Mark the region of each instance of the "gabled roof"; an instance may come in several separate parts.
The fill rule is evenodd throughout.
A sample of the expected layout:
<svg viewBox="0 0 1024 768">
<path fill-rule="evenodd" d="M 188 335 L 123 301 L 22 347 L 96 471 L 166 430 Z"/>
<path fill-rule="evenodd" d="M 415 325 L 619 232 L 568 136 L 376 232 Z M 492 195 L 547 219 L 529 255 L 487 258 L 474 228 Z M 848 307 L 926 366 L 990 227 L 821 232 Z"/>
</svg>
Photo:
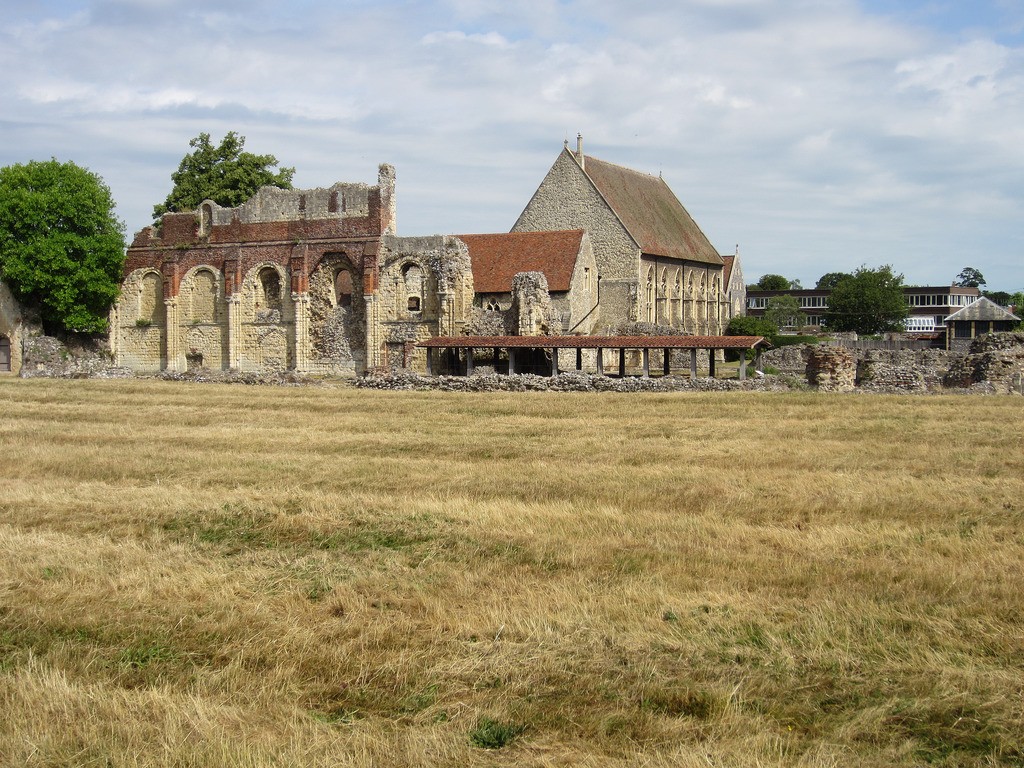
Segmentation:
<svg viewBox="0 0 1024 768">
<path fill-rule="evenodd" d="M 981 297 L 969 305 L 947 317 L 945 322 L 954 321 L 1009 321 L 1013 322 L 1020 321 L 1018 317 L 986 297 Z"/>
<path fill-rule="evenodd" d="M 469 248 L 475 293 L 502 293 L 511 292 L 513 275 L 523 272 L 537 271 L 546 275 L 549 291 L 568 291 L 577 259 L 582 247 L 584 230 L 575 230 L 466 235 L 457 235 Z"/>
<path fill-rule="evenodd" d="M 645 254 L 683 259 L 720 266 L 724 261 L 663 179 L 586 156 L 582 168 Z"/>
<path fill-rule="evenodd" d="M 722 255 L 721 257 L 724 265 L 723 270 L 722 284 L 724 289 L 727 290 L 730 283 L 734 261 L 735 261 L 735 255 Z"/>
</svg>

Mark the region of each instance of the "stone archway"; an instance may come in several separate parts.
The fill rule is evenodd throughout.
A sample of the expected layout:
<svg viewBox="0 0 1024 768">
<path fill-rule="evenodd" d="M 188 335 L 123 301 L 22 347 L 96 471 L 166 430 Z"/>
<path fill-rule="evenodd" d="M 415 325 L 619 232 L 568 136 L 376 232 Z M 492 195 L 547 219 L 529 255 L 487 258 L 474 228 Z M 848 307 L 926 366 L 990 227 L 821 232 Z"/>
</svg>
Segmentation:
<svg viewBox="0 0 1024 768">
<path fill-rule="evenodd" d="M 366 322 L 362 273 L 344 252 L 325 255 L 311 274 L 309 280 L 309 330 L 311 363 L 314 368 L 328 372 L 361 372 L 366 366 Z"/>
</svg>

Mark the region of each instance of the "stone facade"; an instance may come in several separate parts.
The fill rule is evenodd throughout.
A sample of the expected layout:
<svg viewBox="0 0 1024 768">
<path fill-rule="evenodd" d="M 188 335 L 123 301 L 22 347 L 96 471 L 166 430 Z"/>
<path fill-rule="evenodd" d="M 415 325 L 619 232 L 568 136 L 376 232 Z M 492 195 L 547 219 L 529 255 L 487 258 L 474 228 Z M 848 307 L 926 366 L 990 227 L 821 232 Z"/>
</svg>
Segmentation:
<svg viewBox="0 0 1024 768">
<path fill-rule="evenodd" d="M 382 164 L 377 185 L 337 184 L 328 189 L 302 190 L 263 189 L 241 207 L 225 209 L 207 200 L 194 212 L 165 214 L 160 225 L 139 231 L 128 251 L 121 296 L 111 313 L 111 348 L 118 364 L 140 371 L 183 371 L 193 368 L 249 370 L 286 370 L 333 374 L 358 372 L 380 364 L 383 351 L 366 318 L 378 316 L 375 304 L 382 239 L 394 237 L 394 169 Z"/>
<path fill-rule="evenodd" d="M 0 375 L 12 374 L 17 375 L 21 372 L 23 353 L 23 347 L 27 331 L 27 325 L 22 308 L 6 284 L 0 281 Z"/>
<path fill-rule="evenodd" d="M 723 260 L 662 180 L 583 155 L 581 138 L 575 154 L 564 147 L 513 228 L 513 232 L 584 229 L 592 241 L 600 281 L 601 331 L 610 331 L 624 322 L 641 321 L 672 326 L 700 336 L 723 333 L 726 299 L 723 282 Z"/>
</svg>

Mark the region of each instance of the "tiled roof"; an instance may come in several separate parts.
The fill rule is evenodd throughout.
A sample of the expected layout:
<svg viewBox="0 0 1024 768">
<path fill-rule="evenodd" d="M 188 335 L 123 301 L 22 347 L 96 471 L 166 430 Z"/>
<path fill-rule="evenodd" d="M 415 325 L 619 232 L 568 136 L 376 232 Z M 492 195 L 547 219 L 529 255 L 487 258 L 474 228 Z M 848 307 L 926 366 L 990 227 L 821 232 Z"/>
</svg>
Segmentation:
<svg viewBox="0 0 1024 768">
<path fill-rule="evenodd" d="M 721 265 L 724 261 L 663 179 L 586 156 L 584 162 L 584 170 L 641 248 L 646 254 L 684 259 L 708 264 Z"/>
<path fill-rule="evenodd" d="M 760 345 L 766 346 L 765 338 L 758 336 L 458 336 L 454 337 L 437 337 L 418 343 L 419 347 L 440 348 L 485 348 L 489 347 L 551 349 L 581 348 L 668 349 L 750 349 Z"/>
<path fill-rule="evenodd" d="M 986 297 L 981 297 L 962 309 L 946 318 L 946 322 L 953 321 L 1020 321 L 1018 317 Z"/>
<path fill-rule="evenodd" d="M 731 275 L 735 259 L 735 255 L 722 255 L 722 259 L 724 264 L 722 282 L 723 288 L 727 290 L 730 283 Z"/>
<path fill-rule="evenodd" d="M 544 273 L 550 291 L 568 291 L 577 257 L 581 249 L 584 230 L 559 231 L 466 235 L 457 236 L 469 247 L 475 293 L 498 293 L 511 292 L 513 275 L 522 272 L 536 271 Z"/>
</svg>

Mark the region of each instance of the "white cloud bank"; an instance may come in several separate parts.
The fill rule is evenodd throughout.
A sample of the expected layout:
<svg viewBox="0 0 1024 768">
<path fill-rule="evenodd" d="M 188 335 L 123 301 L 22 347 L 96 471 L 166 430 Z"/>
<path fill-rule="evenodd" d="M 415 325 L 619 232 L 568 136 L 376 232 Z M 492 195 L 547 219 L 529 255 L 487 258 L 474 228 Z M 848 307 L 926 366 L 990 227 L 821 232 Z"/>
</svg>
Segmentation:
<svg viewBox="0 0 1024 768">
<path fill-rule="evenodd" d="M 374 181 L 380 161 L 398 167 L 400 231 L 406 234 L 508 230 L 566 139 L 582 131 L 590 154 L 664 176 L 716 245 L 727 253 L 739 242 L 748 278 L 771 270 L 811 283 L 825 272 L 889 263 L 914 283 L 946 283 L 966 264 L 980 268 L 993 288 L 1024 289 L 1024 51 L 1021 3 L 992 2 L 968 24 L 928 16 L 924 7 L 896 18 L 880 2 L 751 0 L 640 2 L 532 0 L 515 4 L 486 0 L 411 3 L 311 0 L 290 4 L 230 1 L 212 5 L 188 0 L 69 0 L 62 5 L 13 2 L 0 23 L 0 165 L 55 156 L 85 164 L 108 180 L 131 232 L 148 223 L 151 208 L 168 194 L 171 174 L 194 135 L 235 130 L 248 137 L 248 148 L 297 167 L 296 184 L 309 187 L 344 180 Z"/>
</svg>

